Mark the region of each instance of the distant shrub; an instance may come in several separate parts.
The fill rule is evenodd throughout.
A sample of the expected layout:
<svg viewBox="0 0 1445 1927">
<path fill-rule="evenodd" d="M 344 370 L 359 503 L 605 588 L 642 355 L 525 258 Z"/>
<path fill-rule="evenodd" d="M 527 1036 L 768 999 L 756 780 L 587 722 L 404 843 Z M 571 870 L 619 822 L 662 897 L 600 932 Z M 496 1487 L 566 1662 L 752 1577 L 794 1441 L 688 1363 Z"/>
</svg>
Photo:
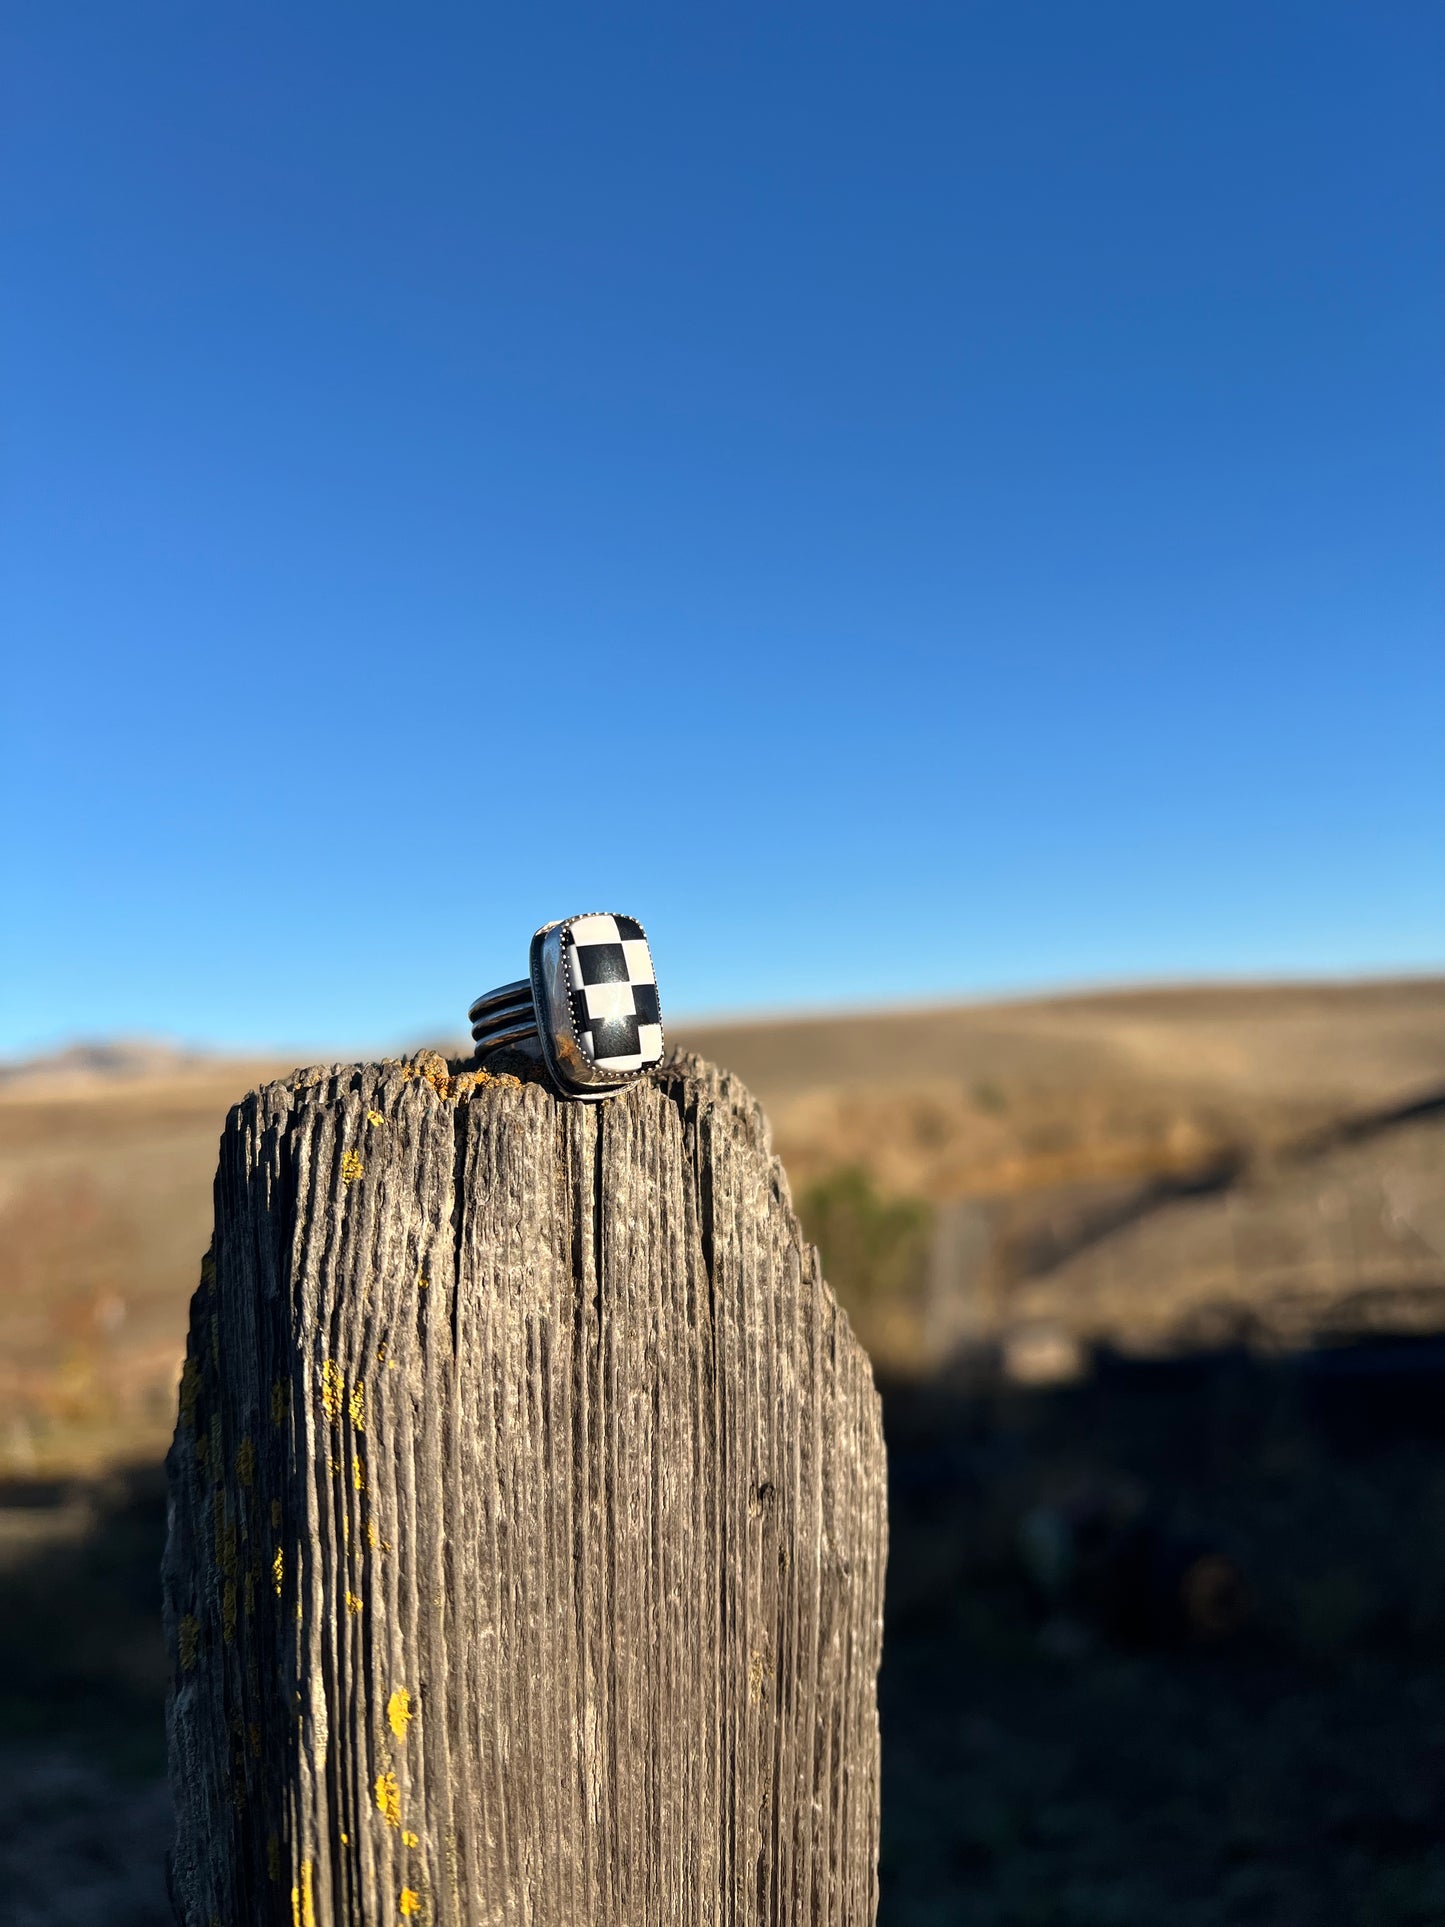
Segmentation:
<svg viewBox="0 0 1445 1927">
<path fill-rule="evenodd" d="M 800 1214 L 806 1234 L 820 1249 L 825 1275 L 845 1304 L 865 1308 L 919 1300 L 924 1284 L 932 1232 L 933 1209 L 923 1200 L 880 1196 L 868 1174 L 857 1167 L 843 1168 L 812 1185 L 800 1199 Z"/>
<path fill-rule="evenodd" d="M 1002 1114 L 1008 1109 L 1007 1098 L 998 1085 L 989 1080 L 980 1080 L 972 1087 L 972 1101 L 977 1110 L 987 1115 L 997 1116 Z"/>
</svg>

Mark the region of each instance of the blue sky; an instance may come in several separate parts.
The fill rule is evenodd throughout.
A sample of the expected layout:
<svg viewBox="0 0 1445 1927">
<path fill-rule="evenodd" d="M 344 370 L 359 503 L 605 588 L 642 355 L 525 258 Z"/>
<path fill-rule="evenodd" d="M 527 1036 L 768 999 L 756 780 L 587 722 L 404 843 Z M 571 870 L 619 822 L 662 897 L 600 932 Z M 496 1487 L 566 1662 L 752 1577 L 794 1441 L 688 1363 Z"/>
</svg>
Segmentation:
<svg viewBox="0 0 1445 1927">
<path fill-rule="evenodd" d="M 1138 978 L 1430 968 L 1445 957 L 1443 616 L 1445 12 L 1433 4 L 1226 4 L 444 8 L 21 4 L 3 26 L 6 297 L 0 317 L 3 904 L 0 1051 L 124 1030 L 232 1045 L 382 1046 L 460 1029 L 470 996 L 520 969 L 535 924 L 576 909 L 623 908 L 646 921 L 673 1012 L 832 1005 Z"/>
</svg>

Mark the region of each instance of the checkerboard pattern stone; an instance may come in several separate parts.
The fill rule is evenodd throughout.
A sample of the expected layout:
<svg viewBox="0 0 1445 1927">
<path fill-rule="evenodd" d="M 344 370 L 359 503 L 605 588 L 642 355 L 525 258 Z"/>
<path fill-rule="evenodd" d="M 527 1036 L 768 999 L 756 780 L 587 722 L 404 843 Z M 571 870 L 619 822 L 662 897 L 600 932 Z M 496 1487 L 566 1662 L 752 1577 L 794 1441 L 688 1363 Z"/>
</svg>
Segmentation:
<svg viewBox="0 0 1445 1927">
<path fill-rule="evenodd" d="M 597 913 L 570 919 L 564 941 L 573 1023 L 580 1048 L 597 1069 L 622 1075 L 649 1069 L 661 1059 L 664 1047 L 657 988 L 650 950 L 642 927 L 632 918 Z"/>
</svg>

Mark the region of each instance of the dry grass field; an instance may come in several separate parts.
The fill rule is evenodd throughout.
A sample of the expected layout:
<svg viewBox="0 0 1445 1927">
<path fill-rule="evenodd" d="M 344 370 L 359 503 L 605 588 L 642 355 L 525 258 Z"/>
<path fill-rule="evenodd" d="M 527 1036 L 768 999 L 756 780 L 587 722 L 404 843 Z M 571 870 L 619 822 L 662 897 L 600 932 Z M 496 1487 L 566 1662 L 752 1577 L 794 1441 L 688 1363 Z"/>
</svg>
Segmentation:
<svg viewBox="0 0 1445 1927">
<path fill-rule="evenodd" d="M 734 1069 L 763 1101 L 805 1218 L 814 1219 L 841 1291 L 879 1362 L 896 1369 L 928 1369 L 958 1335 L 1043 1322 L 1121 1338 L 1153 1336 L 1211 1302 L 1238 1303 L 1262 1280 L 1281 1288 L 1277 1242 L 1296 1252 L 1294 1290 L 1332 1293 L 1438 1277 L 1428 1119 L 1384 1157 L 1362 1144 L 1280 1179 L 1277 1166 L 1336 1131 L 1445 1093 L 1445 981 L 1161 990 L 680 1030 L 675 1040 Z M 291 1067 L 280 1062 L 184 1058 L 153 1050 L 78 1053 L 0 1072 L 0 1473 L 76 1472 L 156 1449 L 168 1432 L 186 1305 L 208 1237 L 215 1144 L 227 1107 L 252 1086 Z M 961 1201 L 970 1262 L 949 1264 L 930 1230 L 915 1274 L 879 1290 L 846 1249 L 829 1250 L 829 1185 L 841 1171 L 866 1180 L 876 1198 L 950 1207 L 954 1246 Z M 1219 1184 L 1226 1190 L 1161 1217 L 1175 1190 Z M 1380 1265 L 1355 1245 L 1383 1239 Z"/>
<path fill-rule="evenodd" d="M 674 1040 L 734 1068 L 765 1104 L 803 1216 L 880 1371 L 890 1451 L 892 1527 L 884 1679 L 883 1927 L 1154 1927 L 1159 1920 L 1287 1927 L 1427 1927 L 1445 1915 L 1445 979 L 1392 983 L 1157 990 L 679 1030 Z M 0 1768 L 17 1791 L 0 1823 L 0 1881 L 19 1924 L 161 1927 L 167 1812 L 160 1781 L 163 1680 L 155 1570 L 164 1518 L 159 1463 L 171 1429 L 188 1298 L 209 1233 L 215 1143 L 228 1105 L 286 1065 L 111 1048 L 0 1070 L 0 1629 L 25 1660 L 0 1686 Z"/>
</svg>

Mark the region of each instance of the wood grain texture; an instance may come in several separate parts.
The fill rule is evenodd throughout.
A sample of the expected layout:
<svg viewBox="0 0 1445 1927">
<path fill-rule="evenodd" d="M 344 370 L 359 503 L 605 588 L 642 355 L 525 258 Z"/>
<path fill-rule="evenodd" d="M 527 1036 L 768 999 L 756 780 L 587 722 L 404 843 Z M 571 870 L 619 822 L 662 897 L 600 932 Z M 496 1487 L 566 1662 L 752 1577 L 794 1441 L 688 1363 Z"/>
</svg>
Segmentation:
<svg viewBox="0 0 1445 1927">
<path fill-rule="evenodd" d="M 693 1923 L 865 1926 L 875 1920 L 879 1761 L 876 1707 L 886 1530 L 884 1449 L 872 1372 L 799 1230 L 762 1114 L 736 1080 L 691 1057 L 600 1106 L 560 1103 L 536 1080 L 456 1070 L 432 1054 L 408 1062 L 307 1071 L 253 1094 L 231 1112 L 220 1147 L 214 1243 L 195 1294 L 170 1476 L 164 1607 L 175 1675 L 167 1719 L 178 1829 L 171 1885 L 183 1927 L 371 1927 L 407 1919 L 471 1927 L 693 1927 Z"/>
</svg>

